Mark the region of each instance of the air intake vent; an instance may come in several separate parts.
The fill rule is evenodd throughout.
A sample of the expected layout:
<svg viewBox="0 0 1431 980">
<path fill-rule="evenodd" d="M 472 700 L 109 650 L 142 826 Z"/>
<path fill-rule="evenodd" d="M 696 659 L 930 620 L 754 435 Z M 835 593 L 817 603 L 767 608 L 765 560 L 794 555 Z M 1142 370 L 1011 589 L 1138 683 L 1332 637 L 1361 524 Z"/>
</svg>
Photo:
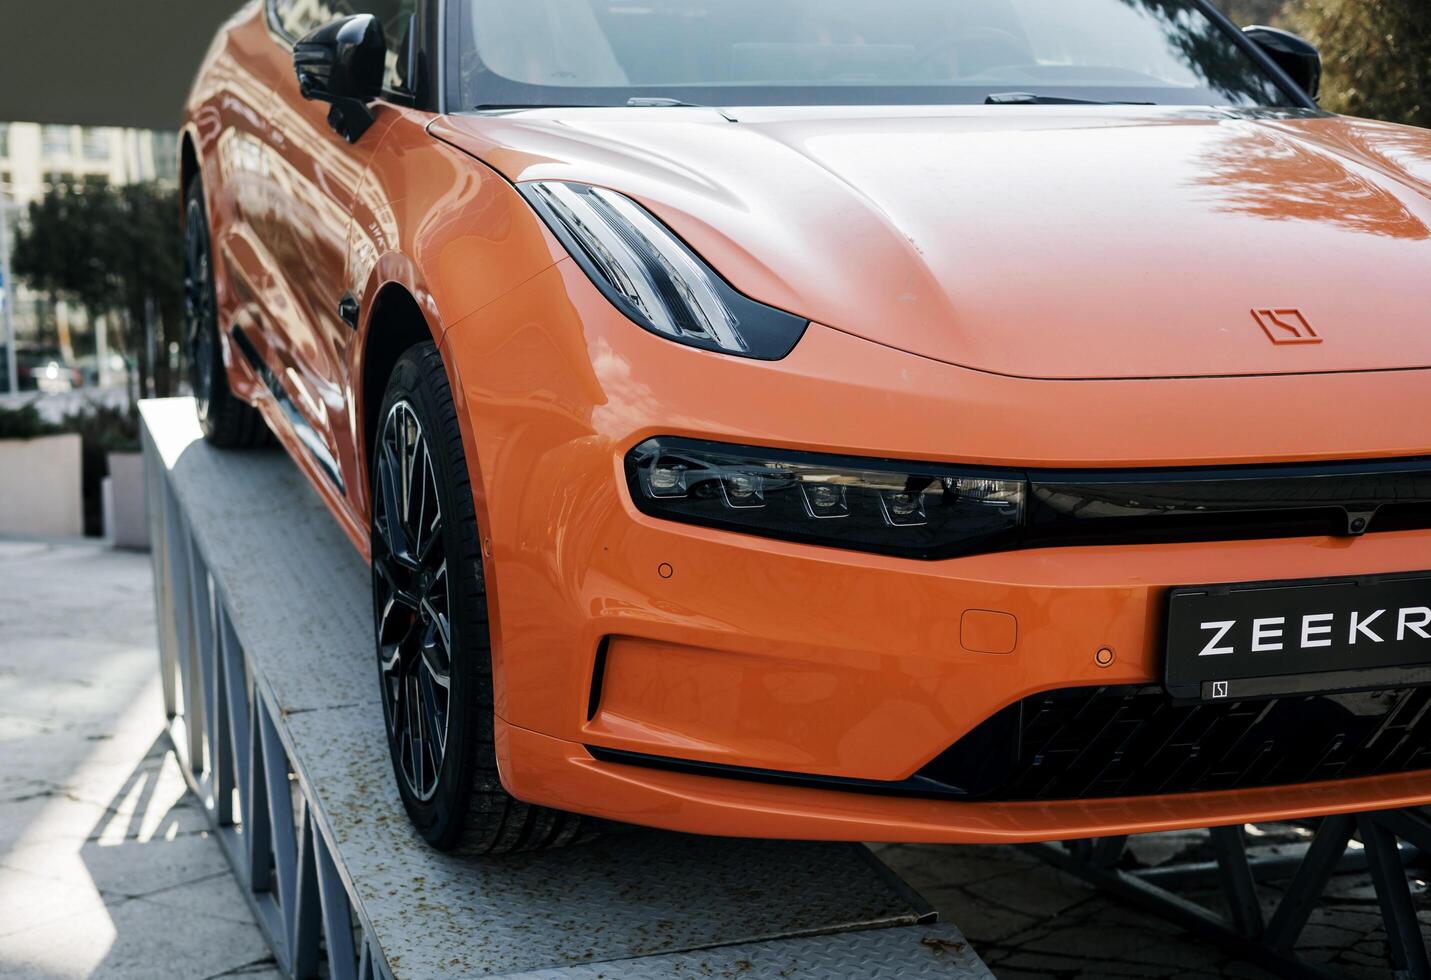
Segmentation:
<svg viewBox="0 0 1431 980">
<path fill-rule="evenodd" d="M 1065 800 L 1228 790 L 1343 779 L 1431 769 L 1431 689 L 1423 688 L 1213 704 L 1176 704 L 1158 687 L 1109 687 L 1059 690 L 1031 697 L 994 716 L 918 773 L 941 784 L 966 788 L 974 798 L 1008 800 Z M 1009 746 L 1002 774 L 990 762 L 988 748 L 1001 739 Z"/>
</svg>

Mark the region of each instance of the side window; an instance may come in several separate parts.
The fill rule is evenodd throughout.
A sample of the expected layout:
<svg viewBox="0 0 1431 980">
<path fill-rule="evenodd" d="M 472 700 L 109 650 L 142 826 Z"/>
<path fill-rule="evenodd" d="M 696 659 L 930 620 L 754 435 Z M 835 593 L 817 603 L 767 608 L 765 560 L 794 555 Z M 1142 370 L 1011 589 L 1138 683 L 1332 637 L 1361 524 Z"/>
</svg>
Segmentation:
<svg viewBox="0 0 1431 980">
<path fill-rule="evenodd" d="M 353 14 L 366 13 L 375 15 L 382 24 L 387 45 L 387 75 L 384 88 L 396 91 L 408 91 L 408 48 L 418 0 L 270 0 L 273 21 L 290 40 L 298 40 L 332 20 Z"/>
</svg>

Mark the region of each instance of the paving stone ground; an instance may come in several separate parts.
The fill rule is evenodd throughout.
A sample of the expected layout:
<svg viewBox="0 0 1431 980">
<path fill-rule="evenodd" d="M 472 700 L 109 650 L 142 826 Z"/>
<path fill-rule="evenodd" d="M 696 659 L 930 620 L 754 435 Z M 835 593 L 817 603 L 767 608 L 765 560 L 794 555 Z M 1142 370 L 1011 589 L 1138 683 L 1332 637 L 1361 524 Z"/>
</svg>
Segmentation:
<svg viewBox="0 0 1431 980">
<path fill-rule="evenodd" d="M 272 959 L 163 738 L 148 556 L 115 552 L 99 544 L 0 542 L 0 978 L 277 978 Z M 1002 980 L 1040 980 L 1263 978 L 1269 976 L 1139 909 L 1128 907 L 1015 848 L 883 845 L 878 852 L 962 931 Z M 1351 873 L 1334 879 L 1329 902 L 1316 914 L 1304 938 L 1303 953 L 1354 978 L 1388 978 L 1381 922 L 1368 876 Z M 1208 854 L 1205 836 L 1194 833 L 1138 838 L 1133 858 L 1145 865 Z M 1254 828 L 1254 841 L 1265 847 L 1293 846 L 1306 832 L 1283 825 Z M 1431 902 L 1424 882 L 1416 882 L 1415 894 L 1427 938 L 1431 941 Z M 1220 897 L 1213 891 L 1191 896 L 1216 906 Z M 1280 892 L 1266 888 L 1269 909 Z"/>
<path fill-rule="evenodd" d="M 250 980 L 277 978 L 272 958 L 185 783 L 164 737 L 148 557 L 86 543 L 49 544 L 0 541 L 0 978 L 197 978 L 241 976 Z"/>
</svg>

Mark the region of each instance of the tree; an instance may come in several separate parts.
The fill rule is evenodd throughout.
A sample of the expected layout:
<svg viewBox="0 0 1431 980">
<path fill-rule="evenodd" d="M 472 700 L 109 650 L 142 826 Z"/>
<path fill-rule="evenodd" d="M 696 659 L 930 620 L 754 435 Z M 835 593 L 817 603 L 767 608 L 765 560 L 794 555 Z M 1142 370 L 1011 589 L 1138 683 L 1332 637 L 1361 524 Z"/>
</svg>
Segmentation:
<svg viewBox="0 0 1431 980">
<path fill-rule="evenodd" d="M 1322 104 L 1332 111 L 1431 128 L 1431 0 L 1303 0 L 1292 13 L 1292 25 L 1321 48 L 1325 61 L 1326 76 Z"/>
<path fill-rule="evenodd" d="M 1248 26 L 1253 24 L 1277 26 L 1282 26 L 1285 8 L 1289 5 L 1287 0 L 1220 0 L 1217 4 L 1239 26 Z"/>
<path fill-rule="evenodd" d="M 173 393 L 168 354 L 169 341 L 178 340 L 182 318 L 182 236 L 178 217 L 180 211 L 176 192 L 155 183 L 127 185 L 119 190 L 117 203 L 121 222 L 116 240 L 112 267 L 126 316 L 128 349 L 139 368 L 141 392 L 165 395 Z"/>
<path fill-rule="evenodd" d="M 57 183 L 30 207 L 26 224 L 16 239 L 13 260 L 14 274 L 36 289 L 76 303 L 85 309 L 92 324 L 105 317 L 115 349 L 128 356 L 137 367 L 140 394 L 170 394 L 174 388 L 168 370 L 167 342 L 178 337 L 182 312 L 180 259 L 182 247 L 177 192 L 153 183 L 114 188 L 102 180 Z M 163 357 L 153 358 L 153 345 L 146 342 L 149 327 L 155 324 Z"/>
<path fill-rule="evenodd" d="M 112 197 L 103 181 L 89 181 L 52 185 L 43 198 L 30 206 L 28 220 L 19 229 L 12 258 L 14 274 L 33 288 L 49 294 L 52 302 L 64 299 L 84 308 L 92 324 L 111 307 L 112 290 L 104 258 L 112 249 L 111 237 L 117 222 Z M 67 354 L 72 353 L 70 338 L 62 325 L 60 343 Z"/>
</svg>

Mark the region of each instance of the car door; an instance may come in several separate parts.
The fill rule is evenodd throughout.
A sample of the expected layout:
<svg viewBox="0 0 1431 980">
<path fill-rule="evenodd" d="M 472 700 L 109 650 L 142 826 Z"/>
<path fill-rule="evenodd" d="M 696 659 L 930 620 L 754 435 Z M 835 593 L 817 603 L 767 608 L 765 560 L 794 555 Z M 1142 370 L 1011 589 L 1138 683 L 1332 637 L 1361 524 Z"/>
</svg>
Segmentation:
<svg viewBox="0 0 1431 980">
<path fill-rule="evenodd" d="M 273 135 L 271 172 L 273 200 L 270 249 L 284 274 L 284 288 L 266 326 L 270 363 L 291 402 L 284 406 L 311 458 L 349 508 L 353 506 L 348 494 L 356 453 L 351 426 L 347 424 L 349 398 L 345 365 L 355 331 L 344 294 L 350 223 L 354 200 L 374 149 L 396 113 L 381 100 L 373 106 L 376 122 L 363 137 L 351 145 L 328 124 L 329 104 L 303 99 L 291 61 L 274 81 L 270 115 Z M 408 98 L 406 43 L 415 23 L 417 0 L 267 0 L 275 43 L 291 51 L 293 44 L 313 30 L 345 15 L 372 13 L 383 22 L 389 49 L 386 99 L 397 103 Z"/>
</svg>

